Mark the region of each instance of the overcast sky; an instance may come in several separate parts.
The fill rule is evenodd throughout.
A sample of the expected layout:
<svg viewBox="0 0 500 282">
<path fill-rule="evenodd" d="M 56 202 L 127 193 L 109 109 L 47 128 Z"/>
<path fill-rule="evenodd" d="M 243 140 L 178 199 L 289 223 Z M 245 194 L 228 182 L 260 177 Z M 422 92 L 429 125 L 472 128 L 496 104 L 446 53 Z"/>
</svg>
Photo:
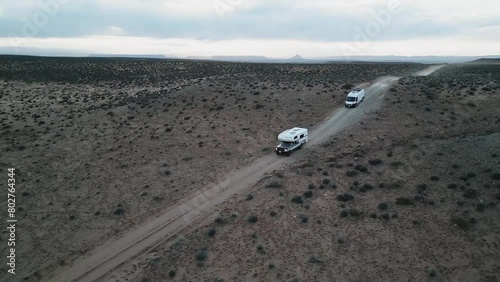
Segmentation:
<svg viewBox="0 0 500 282">
<path fill-rule="evenodd" d="M 160 54 L 174 56 L 247 55 L 261 55 L 278 58 L 286 58 L 298 54 L 308 58 L 327 56 L 382 55 L 500 55 L 500 0 L 458 0 L 450 1 L 426 0 L 213 0 L 0 0 L 0 47 L 10 47 L 14 51 L 27 47 L 65 52 L 127 54 Z"/>
</svg>

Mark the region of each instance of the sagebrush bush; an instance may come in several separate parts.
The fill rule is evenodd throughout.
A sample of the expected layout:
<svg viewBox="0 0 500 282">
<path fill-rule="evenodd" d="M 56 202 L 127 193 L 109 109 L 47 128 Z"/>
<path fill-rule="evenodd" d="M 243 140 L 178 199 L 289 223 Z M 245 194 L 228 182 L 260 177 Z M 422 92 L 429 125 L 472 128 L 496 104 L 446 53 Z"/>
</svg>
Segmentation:
<svg viewBox="0 0 500 282">
<path fill-rule="evenodd" d="M 354 166 L 354 169 L 361 172 L 366 172 L 368 170 L 365 166 L 358 164 Z"/>
<path fill-rule="evenodd" d="M 377 165 L 382 163 L 382 160 L 378 159 L 371 159 L 367 162 L 371 165 Z"/>
<path fill-rule="evenodd" d="M 405 197 L 398 197 L 396 200 L 396 204 L 399 205 L 411 205 L 413 204 L 413 200 L 411 198 Z"/>
<path fill-rule="evenodd" d="M 303 193 L 303 195 L 305 198 L 309 198 L 313 196 L 313 192 L 310 190 L 306 191 Z"/>
<path fill-rule="evenodd" d="M 346 202 L 350 200 L 354 199 L 354 196 L 350 194 L 346 193 L 338 195 L 337 194 L 336 199 L 339 201 Z"/>
<path fill-rule="evenodd" d="M 208 256 L 207 250 L 204 248 L 200 249 L 197 253 L 196 256 L 195 256 L 198 261 L 202 261 L 206 260 L 206 259 Z"/>
<path fill-rule="evenodd" d="M 451 222 L 456 225 L 463 230 L 469 230 L 471 227 L 471 221 L 459 216 L 454 216 L 456 217 L 452 217 Z"/>
<path fill-rule="evenodd" d="M 358 217 L 362 215 L 362 212 L 356 209 L 351 209 L 348 211 L 349 215 L 356 217 Z"/>
<path fill-rule="evenodd" d="M 294 203 L 301 204 L 304 202 L 302 197 L 297 195 L 295 196 L 290 200 Z"/>
<path fill-rule="evenodd" d="M 280 182 L 274 181 L 270 183 L 265 187 L 268 188 L 281 188 L 282 186 L 282 184 Z"/>
<path fill-rule="evenodd" d="M 476 206 L 476 211 L 483 212 L 486 208 L 486 204 L 482 203 L 477 203 Z"/>
<path fill-rule="evenodd" d="M 346 176 L 351 177 L 353 177 L 357 175 L 358 173 L 358 171 L 354 170 L 350 170 L 346 172 Z"/>
<path fill-rule="evenodd" d="M 478 197 L 479 194 L 477 190 L 469 188 L 468 190 L 467 188 L 463 194 L 463 197 L 470 199 L 474 199 Z"/>
<path fill-rule="evenodd" d="M 258 219 L 256 215 L 250 215 L 247 220 L 249 223 L 255 223 L 259 220 Z"/>
<path fill-rule="evenodd" d="M 122 215 L 125 211 L 123 207 L 117 207 L 114 211 L 113 213 L 116 215 Z"/>
<path fill-rule="evenodd" d="M 372 185 L 368 184 L 363 184 L 360 189 L 360 192 L 365 192 L 371 190 L 373 190 L 374 187 Z"/>
<path fill-rule="evenodd" d="M 207 234 L 209 237 L 213 237 L 215 235 L 216 231 L 214 228 L 209 228 L 207 232 Z"/>
<path fill-rule="evenodd" d="M 378 207 L 380 210 L 387 210 L 389 206 L 387 203 L 383 202 L 379 204 Z"/>
<path fill-rule="evenodd" d="M 168 276 L 172 278 L 175 277 L 176 273 L 176 271 L 174 270 L 170 270 L 168 275 L 170 275 Z"/>
</svg>

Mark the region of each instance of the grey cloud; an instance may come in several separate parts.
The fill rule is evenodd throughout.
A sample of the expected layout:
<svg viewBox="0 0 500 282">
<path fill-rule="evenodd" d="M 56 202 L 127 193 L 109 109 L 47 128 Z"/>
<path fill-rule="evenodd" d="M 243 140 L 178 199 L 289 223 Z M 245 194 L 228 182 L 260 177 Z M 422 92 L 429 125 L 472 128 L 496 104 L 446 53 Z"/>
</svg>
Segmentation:
<svg viewBox="0 0 500 282">
<path fill-rule="evenodd" d="M 244 38 L 316 40 L 333 42 L 354 40 L 357 30 L 365 30 L 370 21 L 377 20 L 369 15 L 359 15 L 353 10 L 332 10 L 298 9 L 288 6 L 272 4 L 256 9 L 247 10 L 235 8 L 232 12 L 225 14 L 222 21 L 214 10 L 204 15 L 197 15 L 181 17 L 174 15 L 169 16 L 153 12 L 146 13 L 123 9 L 113 10 L 100 9 L 95 3 L 89 1 L 84 3 L 78 2 L 50 18 L 47 25 L 42 28 L 37 28 L 36 37 L 77 37 L 93 35 L 105 35 L 108 31 L 110 26 L 116 26 L 122 28 L 125 35 L 164 38 L 185 38 L 219 40 Z M 394 40 L 460 34 L 461 30 L 470 27 L 458 24 L 450 25 L 419 16 L 418 11 L 405 11 L 398 15 L 393 15 L 390 24 L 386 27 L 382 27 L 379 33 L 372 40 Z M 0 18 L 0 25 L 5 28 L 0 29 L 0 37 L 8 37 L 13 35 L 24 36 L 23 31 L 27 23 L 20 18 L 4 16 Z M 35 12 L 41 13 L 39 9 L 26 12 L 28 20 Z M 374 11 L 380 10 L 383 6 L 373 6 Z M 145 1 L 144 5 L 156 4 Z M 485 25 L 485 18 L 481 24 Z"/>
</svg>

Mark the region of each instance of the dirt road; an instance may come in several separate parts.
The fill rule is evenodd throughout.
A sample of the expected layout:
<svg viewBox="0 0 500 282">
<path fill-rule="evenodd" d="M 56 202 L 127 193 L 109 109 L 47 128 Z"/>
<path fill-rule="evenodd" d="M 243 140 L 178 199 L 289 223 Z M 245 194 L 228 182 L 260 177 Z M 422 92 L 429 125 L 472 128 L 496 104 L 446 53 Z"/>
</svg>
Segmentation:
<svg viewBox="0 0 500 282">
<path fill-rule="evenodd" d="M 431 74 L 437 70 L 445 66 L 446 65 L 434 65 L 416 73 L 415 76 L 427 76 Z"/>
<path fill-rule="evenodd" d="M 53 275 L 47 277 L 49 281 L 93 281 L 102 279 L 118 266 L 122 265 L 139 256 L 146 253 L 157 245 L 169 239 L 186 227 L 201 220 L 216 211 L 218 205 L 234 195 L 250 189 L 268 173 L 278 169 L 301 158 L 307 154 L 307 150 L 299 150 L 290 157 L 283 157 L 277 156 L 273 153 L 257 161 L 251 165 L 230 175 L 223 181 L 201 189 L 180 201 L 178 205 L 170 208 L 158 217 L 134 229 L 129 231 L 119 238 L 113 238 L 87 255 L 76 260 L 70 265 L 56 269 Z M 351 125 L 355 124 L 366 118 L 370 118 L 369 113 L 374 111 L 380 107 L 385 90 L 399 78 L 396 77 L 382 77 L 366 87 L 366 98 L 357 108 L 349 109 L 342 107 L 335 110 L 320 124 L 311 130 L 309 143 L 305 147 L 317 146 L 328 139 L 328 138 Z M 433 66 L 415 75 L 428 75 L 442 66 Z"/>
</svg>

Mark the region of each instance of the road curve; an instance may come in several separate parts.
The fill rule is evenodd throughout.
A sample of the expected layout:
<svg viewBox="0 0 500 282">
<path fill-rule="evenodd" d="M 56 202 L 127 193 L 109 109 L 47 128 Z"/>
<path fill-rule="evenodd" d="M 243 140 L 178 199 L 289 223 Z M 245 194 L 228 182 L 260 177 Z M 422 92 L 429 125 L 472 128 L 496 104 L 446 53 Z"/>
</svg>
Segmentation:
<svg viewBox="0 0 500 282">
<path fill-rule="evenodd" d="M 307 154 L 306 150 L 299 150 L 290 157 L 282 157 L 271 154 L 260 159 L 249 166 L 233 173 L 224 180 L 218 183 L 201 189 L 180 201 L 178 205 L 172 207 L 157 217 L 127 232 L 118 238 L 114 238 L 82 257 L 74 261 L 71 265 L 56 269 L 52 275 L 45 276 L 48 281 L 95 281 L 101 279 L 116 268 L 147 252 L 159 244 L 169 239 L 186 227 L 208 216 L 216 210 L 217 206 L 232 196 L 250 189 L 268 173 L 280 168 L 287 164 L 295 162 Z M 365 88 L 366 93 L 365 100 L 357 108 L 349 109 L 342 106 L 336 109 L 322 122 L 311 130 L 307 147 L 319 145 L 333 135 L 351 125 L 358 123 L 365 118 L 371 118 L 367 114 L 376 110 L 381 106 L 383 95 L 390 85 L 399 79 L 395 77 L 381 77 Z M 427 69 L 415 75 L 428 75 L 442 66 L 432 66 Z"/>
</svg>

